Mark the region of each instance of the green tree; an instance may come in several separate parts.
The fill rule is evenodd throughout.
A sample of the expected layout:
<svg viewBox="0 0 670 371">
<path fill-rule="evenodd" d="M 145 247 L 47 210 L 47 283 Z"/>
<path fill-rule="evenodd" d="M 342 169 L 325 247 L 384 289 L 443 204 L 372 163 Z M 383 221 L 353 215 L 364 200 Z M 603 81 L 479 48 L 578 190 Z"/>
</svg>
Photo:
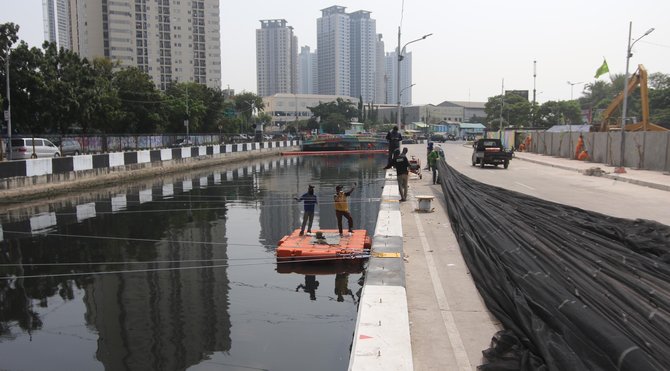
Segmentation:
<svg viewBox="0 0 670 371">
<path fill-rule="evenodd" d="M 0 24 L 0 101 L 2 109 L 0 111 L 3 111 L 7 109 L 8 103 L 6 94 L 7 90 L 7 78 L 6 71 L 7 63 L 10 63 L 10 79 L 11 81 L 12 74 L 13 62 L 9 61 L 8 55 L 10 48 L 18 41 L 19 25 L 10 22 Z M 4 122 L 4 115 L 1 114 L 0 121 Z"/>
<path fill-rule="evenodd" d="M 90 111 L 87 113 L 88 117 L 82 125 L 82 129 L 85 134 L 91 131 L 98 131 L 103 133 L 107 133 L 121 121 L 122 115 L 122 104 L 117 91 L 113 85 L 114 69 L 119 67 L 119 62 L 115 63 L 106 58 L 95 58 L 92 63 L 95 81 L 93 91 L 93 93 L 96 98 L 92 103 Z"/>
<path fill-rule="evenodd" d="M 49 97 L 43 75 L 40 71 L 43 57 L 41 50 L 36 48 L 29 48 L 26 43 L 22 42 L 12 51 L 10 67 L 11 83 L 11 94 L 13 131 L 24 133 L 37 133 L 45 131 L 48 121 L 48 113 L 52 108 L 53 101 Z"/>
<path fill-rule="evenodd" d="M 324 103 L 319 103 L 319 105 L 312 107 L 308 107 L 312 113 L 309 126 L 314 126 L 317 121 L 317 117 L 320 121 L 320 125 L 316 123 L 316 127 L 321 127 L 326 133 L 341 133 L 350 126 L 351 119 L 359 117 L 359 111 L 352 102 L 338 97 L 335 101 Z"/>
<path fill-rule="evenodd" d="M 239 117 L 243 118 L 244 127 L 240 130 L 243 132 L 248 131 L 252 122 L 252 116 L 255 110 L 261 112 L 265 109 L 264 103 L 261 97 L 253 93 L 249 92 L 243 92 L 234 97 L 234 106 L 237 113 Z"/>
<path fill-rule="evenodd" d="M 487 115 L 486 122 L 491 130 L 499 130 L 501 122 L 501 104 L 502 106 L 502 119 L 504 126 L 510 126 L 525 127 L 530 125 L 531 102 L 517 94 L 505 94 L 504 103 L 501 95 L 490 97 L 485 106 L 485 112 Z"/>
<path fill-rule="evenodd" d="M 152 133 L 156 132 L 163 120 L 161 114 L 164 102 L 163 96 L 156 88 L 149 75 L 139 69 L 134 67 L 125 68 L 116 72 L 112 81 L 113 86 L 116 90 L 119 98 L 122 102 L 123 108 L 120 119 L 110 131 L 116 133 Z"/>
<path fill-rule="evenodd" d="M 659 73 L 654 73 L 649 76 L 649 96 L 650 116 L 650 120 L 652 123 L 670 125 L 670 75 Z"/>
<path fill-rule="evenodd" d="M 581 124 L 581 109 L 579 106 L 578 102 L 573 100 L 574 101 L 549 101 L 544 103 L 539 107 L 538 114 L 538 122 L 540 127 L 548 128 L 554 125 L 573 124 Z"/>
</svg>

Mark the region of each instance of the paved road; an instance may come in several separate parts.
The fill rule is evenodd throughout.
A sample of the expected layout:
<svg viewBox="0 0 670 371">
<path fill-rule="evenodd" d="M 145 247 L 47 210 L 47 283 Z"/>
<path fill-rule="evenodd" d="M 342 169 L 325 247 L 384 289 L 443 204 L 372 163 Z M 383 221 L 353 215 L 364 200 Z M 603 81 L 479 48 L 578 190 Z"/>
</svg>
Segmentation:
<svg viewBox="0 0 670 371">
<path fill-rule="evenodd" d="M 640 218 L 653 220 L 670 225 L 670 192 L 600 177 L 588 176 L 579 173 L 517 159 L 513 160 L 507 170 L 490 166 L 483 169 L 471 166 L 471 148 L 461 143 L 449 142 L 441 145 L 446 153 L 448 163 L 461 173 L 479 181 L 530 195 L 547 200 L 595 211 L 614 216 L 633 219 Z"/>
</svg>

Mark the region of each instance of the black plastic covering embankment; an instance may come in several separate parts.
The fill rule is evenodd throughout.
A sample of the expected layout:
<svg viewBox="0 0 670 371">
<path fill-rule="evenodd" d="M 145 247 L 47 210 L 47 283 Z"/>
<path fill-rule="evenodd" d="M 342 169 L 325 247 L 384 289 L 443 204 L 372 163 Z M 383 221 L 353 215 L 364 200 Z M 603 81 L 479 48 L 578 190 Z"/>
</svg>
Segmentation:
<svg viewBox="0 0 670 371">
<path fill-rule="evenodd" d="M 670 370 L 670 227 L 653 221 L 622 219 L 550 202 L 475 181 L 459 173 L 441 160 L 438 166 L 452 227 L 457 236 L 462 253 L 478 289 L 488 308 L 501 322 L 505 330 L 494 337 L 492 348 L 483 352 L 488 362 L 479 368 L 486 370 Z"/>
</svg>

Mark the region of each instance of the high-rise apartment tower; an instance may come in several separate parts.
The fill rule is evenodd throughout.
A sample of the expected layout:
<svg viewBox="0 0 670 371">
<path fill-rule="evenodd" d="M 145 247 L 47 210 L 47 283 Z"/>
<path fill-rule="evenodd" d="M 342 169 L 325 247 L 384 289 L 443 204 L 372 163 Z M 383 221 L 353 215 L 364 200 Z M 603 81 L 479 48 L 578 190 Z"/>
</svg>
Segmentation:
<svg viewBox="0 0 670 371">
<path fill-rule="evenodd" d="M 67 32 L 71 42 L 70 49 L 87 58 L 106 57 L 125 66 L 138 67 L 150 75 L 158 88 L 165 89 L 174 81 L 185 82 L 190 81 L 219 89 L 221 82 L 221 62 L 219 0 L 190 0 L 186 1 L 154 0 L 56 0 L 57 16 L 62 3 L 67 3 L 64 7 L 68 12 L 70 28 Z M 45 27 L 49 22 L 51 12 L 45 11 Z M 50 2 L 55 0 L 44 0 L 46 11 Z M 46 28 L 45 34 L 49 33 L 52 28 Z M 57 35 L 61 39 L 59 25 Z"/>
<path fill-rule="evenodd" d="M 287 21 L 283 19 L 261 20 L 261 28 L 256 30 L 256 54 L 257 76 L 257 94 L 262 97 L 271 96 L 278 93 L 297 93 L 298 83 L 298 74 L 297 70 L 298 58 L 298 42 L 292 27 L 287 26 Z"/>
</svg>

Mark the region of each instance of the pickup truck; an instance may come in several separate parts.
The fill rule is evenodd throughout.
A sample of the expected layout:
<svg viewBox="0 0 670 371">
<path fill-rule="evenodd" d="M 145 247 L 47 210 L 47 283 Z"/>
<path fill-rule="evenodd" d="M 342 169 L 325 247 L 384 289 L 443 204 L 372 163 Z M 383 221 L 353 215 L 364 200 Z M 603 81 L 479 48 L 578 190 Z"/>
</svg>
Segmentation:
<svg viewBox="0 0 670 371">
<path fill-rule="evenodd" d="M 501 164 L 507 169 L 510 161 L 512 159 L 513 153 L 504 149 L 500 140 L 498 139 L 480 139 L 473 143 L 472 166 L 479 165 L 482 169 L 487 164 L 492 164 L 496 167 Z"/>
</svg>

